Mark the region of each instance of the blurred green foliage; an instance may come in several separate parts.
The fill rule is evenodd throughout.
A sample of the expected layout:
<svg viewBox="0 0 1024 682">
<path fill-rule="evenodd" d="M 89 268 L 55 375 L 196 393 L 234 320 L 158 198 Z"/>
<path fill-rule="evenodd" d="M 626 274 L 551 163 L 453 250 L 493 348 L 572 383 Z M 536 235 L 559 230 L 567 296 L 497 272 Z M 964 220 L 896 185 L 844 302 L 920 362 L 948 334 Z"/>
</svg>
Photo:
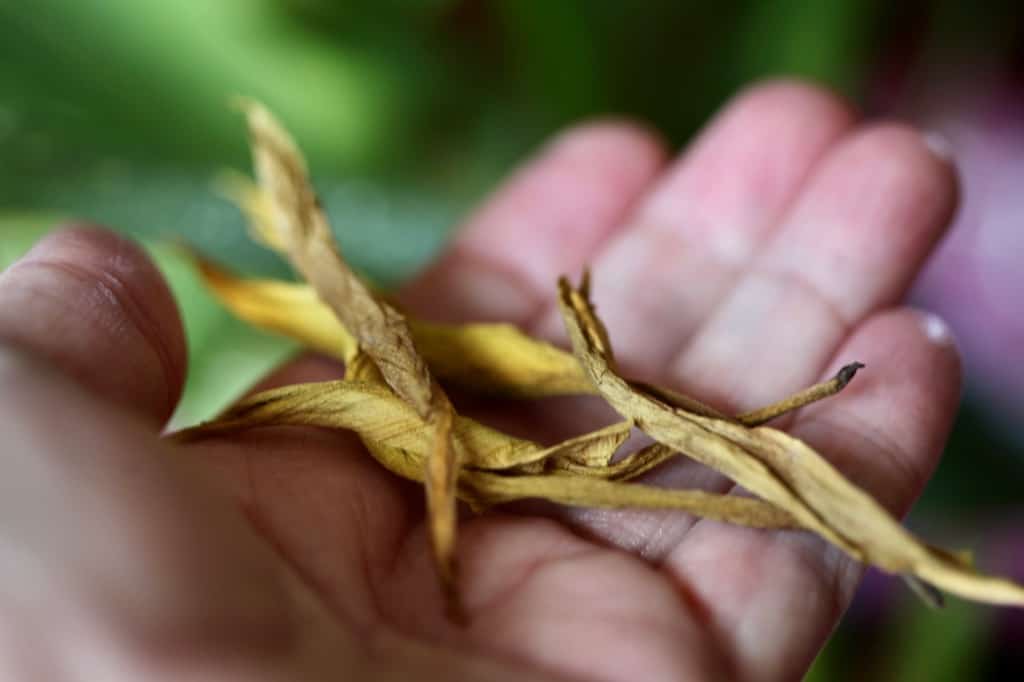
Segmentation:
<svg viewBox="0 0 1024 682">
<path fill-rule="evenodd" d="M 243 271 L 286 276 L 284 265 L 248 240 L 236 210 L 211 191 L 211 179 L 223 166 L 246 168 L 248 161 L 241 120 L 227 105 L 232 94 L 261 98 L 282 117 L 306 152 L 343 246 L 358 268 L 385 285 L 403 280 L 439 251 L 455 221 L 519 159 L 560 128 L 590 116 L 622 115 L 645 121 L 679 147 L 727 97 L 754 79 L 781 74 L 818 80 L 861 101 L 881 69 L 905 70 L 913 52 L 925 55 L 910 71 L 920 78 L 963 59 L 964 50 L 1006 51 L 1015 39 L 1016 2 L 992 2 L 983 13 L 965 1 L 886 3 L 876 0 L 678 1 L 538 0 L 175 0 L 0 0 L 0 211 L 0 266 L 9 263 L 62 214 L 92 219 L 140 237 L 149 245 L 172 283 L 187 324 L 191 365 L 186 398 L 176 419 L 185 424 L 210 414 L 294 349 L 291 344 L 247 328 L 229 317 L 203 293 L 194 275 L 167 244 L 181 238 Z M 973 665 L 985 655 L 989 622 L 981 608 L 957 604 L 945 613 L 925 612 L 901 596 L 898 612 L 875 627 L 853 612 L 811 672 L 812 679 L 972 679 Z M 988 429 L 980 405 L 965 409 L 939 474 L 912 522 L 926 524 L 1019 502 L 1019 469 L 1008 472 L 1006 453 L 1014 447 Z M 865 636 L 882 653 L 861 666 Z"/>
<path fill-rule="evenodd" d="M 169 195 L 181 201 L 203 189 L 187 182 L 220 165 L 244 165 L 246 151 L 236 115 L 225 105 L 232 93 L 264 99 L 292 128 L 320 178 L 367 176 L 396 189 L 411 182 L 430 194 L 465 204 L 493 182 L 513 160 L 558 128 L 592 114 L 622 113 L 647 121 L 677 144 L 683 142 L 720 102 L 752 78 L 775 73 L 803 74 L 853 93 L 862 79 L 871 24 L 879 18 L 876 4 L 845 0 L 707 4 L 651 0 L 640 10 L 627 3 L 568 0 L 558 3 L 518 2 L 331 2 L 312 0 L 180 0 L 172 4 L 150 0 L 38 0 L 30 5 L 0 1 L 0 151 L 7 162 L 0 203 L 23 205 L 84 202 L 85 188 L 107 190 L 111 204 L 124 204 L 134 179 L 149 191 L 170 184 Z"/>
</svg>

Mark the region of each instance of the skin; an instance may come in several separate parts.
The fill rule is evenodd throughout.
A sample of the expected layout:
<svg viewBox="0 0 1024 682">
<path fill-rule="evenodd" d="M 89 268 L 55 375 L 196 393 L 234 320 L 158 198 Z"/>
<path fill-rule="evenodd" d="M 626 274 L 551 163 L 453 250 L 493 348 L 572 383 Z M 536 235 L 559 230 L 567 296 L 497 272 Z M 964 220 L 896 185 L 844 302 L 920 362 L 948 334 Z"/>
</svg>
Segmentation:
<svg viewBox="0 0 1024 682">
<path fill-rule="evenodd" d="M 180 394 L 186 364 L 183 334 L 173 301 L 155 269 L 135 246 L 100 229 L 77 227 L 54 233 L 0 277 L 0 430 L 4 435 L 0 489 L 0 676 L 5 679 L 208 680 L 404 679 L 787 680 L 802 676 L 843 613 L 859 581 L 862 568 L 808 534 L 751 531 L 666 512 L 522 509 L 466 519 L 460 527 L 461 580 L 469 627 L 447 624 L 429 557 L 420 490 L 382 471 L 349 434 L 311 429 L 271 429 L 180 447 L 158 437 Z M 801 411 L 781 425 L 811 444 L 898 515 L 906 512 L 936 465 L 956 408 L 960 375 L 955 348 L 940 321 L 899 304 L 909 284 L 950 221 L 957 193 L 953 169 L 915 130 L 891 123 L 865 123 L 831 94 L 794 82 L 771 82 L 738 94 L 677 159 L 649 132 L 618 120 L 590 123 L 564 133 L 528 161 L 469 218 L 450 249 L 404 293 L 405 304 L 422 317 L 447 320 L 502 319 L 564 343 L 554 300 L 554 279 L 590 264 L 595 274 L 594 297 L 622 361 L 632 374 L 677 387 L 728 410 L 750 410 L 831 375 L 844 363 L 860 360 L 868 367 L 841 395 Z M 551 407 L 484 406 L 479 411 L 527 432 L 552 430 Z M 682 460 L 652 474 L 660 483 L 728 491 L 727 480 Z M 283 368 L 258 388 L 340 376 L 340 366 L 308 356 Z M 561 401 L 558 423 L 569 431 L 592 424 L 602 413 L 589 401 Z"/>
</svg>

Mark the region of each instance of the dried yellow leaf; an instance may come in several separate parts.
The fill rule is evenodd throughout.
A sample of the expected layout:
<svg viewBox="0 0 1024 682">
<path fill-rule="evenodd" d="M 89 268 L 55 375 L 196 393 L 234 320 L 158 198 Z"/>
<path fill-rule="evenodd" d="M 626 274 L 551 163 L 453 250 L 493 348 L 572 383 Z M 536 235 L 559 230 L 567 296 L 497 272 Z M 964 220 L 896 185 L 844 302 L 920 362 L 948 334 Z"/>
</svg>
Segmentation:
<svg viewBox="0 0 1024 682">
<path fill-rule="evenodd" d="M 917 539 L 867 493 L 846 479 L 827 461 L 802 441 L 780 431 L 766 427 L 745 429 L 719 423 L 705 426 L 763 458 L 834 529 L 859 548 L 866 562 L 893 573 L 909 574 L 946 591 L 966 598 L 994 603 L 1024 605 L 1024 588 L 1008 580 L 982 575 L 975 571 L 956 554 L 936 551 Z"/>
<path fill-rule="evenodd" d="M 410 318 L 412 332 L 428 363 L 437 376 L 478 392 L 518 398 L 530 398 L 593 393 L 592 387 L 572 355 L 546 342 L 530 337 L 512 324 L 478 323 L 451 325 L 425 322 Z"/>
<path fill-rule="evenodd" d="M 471 491 L 469 495 L 481 506 L 529 498 L 541 498 L 568 505 L 585 507 L 674 509 L 684 511 L 710 519 L 759 528 L 796 528 L 795 520 L 787 513 L 764 501 L 739 496 L 715 494 L 697 490 L 672 490 L 637 484 L 628 484 L 594 478 L 554 476 L 506 476 L 494 473 L 466 470 L 461 477 L 462 484 Z"/>
<path fill-rule="evenodd" d="M 273 220 L 273 209 L 268 195 L 262 191 L 258 185 L 246 176 L 234 171 L 224 171 L 216 179 L 216 186 L 222 195 L 237 205 L 246 217 L 250 235 L 254 240 L 281 254 L 287 254 L 289 244 L 284 235 L 275 226 Z"/>
<path fill-rule="evenodd" d="M 768 466 L 740 447 L 693 422 L 694 415 L 679 408 L 670 407 L 651 396 L 636 390 L 615 372 L 606 355 L 609 346 L 606 331 L 594 313 L 589 301 L 563 279 L 559 281 L 559 303 L 575 353 L 594 385 L 616 411 L 635 422 L 639 428 L 659 442 L 719 471 L 757 495 L 789 512 L 800 525 L 814 530 L 831 542 L 858 556 L 856 547 L 846 542 L 821 520 L 814 511 L 806 506 Z"/>
<path fill-rule="evenodd" d="M 406 318 L 415 344 L 433 374 L 443 381 L 484 393 L 523 398 L 593 393 L 593 388 L 572 354 L 529 336 L 511 324 L 479 323 L 449 325 Z M 236 316 L 254 325 L 291 337 L 312 348 L 345 361 L 350 361 L 357 346 L 354 337 L 308 285 L 261 279 L 238 278 L 208 261 L 197 257 L 195 261 L 206 286 Z"/>
<path fill-rule="evenodd" d="M 308 178 L 304 159 L 288 134 L 262 105 L 247 100 L 243 105 L 248 122 L 258 183 L 267 200 L 269 217 L 260 230 L 270 246 L 283 245 L 285 255 L 354 337 L 379 368 L 385 380 L 397 394 L 412 405 L 421 417 L 428 418 L 432 409 L 432 381 L 427 367 L 416 351 L 404 318 L 387 304 L 377 300 L 367 287 L 342 259 L 325 215 Z"/>
<path fill-rule="evenodd" d="M 912 536 L 876 502 L 806 444 L 777 430 L 754 426 L 842 390 L 861 365 L 850 363 L 834 377 L 762 409 L 731 417 L 695 399 L 668 389 L 625 379 L 617 371 L 608 334 L 589 301 L 589 272 L 577 290 L 561 279 L 558 298 L 573 347 L 573 355 L 503 324 L 444 325 L 408 319 L 372 291 L 344 262 L 307 175 L 305 162 L 289 135 L 260 104 L 245 101 L 258 184 L 232 177 L 223 184 L 246 213 L 253 236 L 287 257 L 311 286 L 236 278 L 197 258 L 204 281 L 236 315 L 346 361 L 346 380 L 292 386 L 266 391 L 243 401 L 216 420 L 179 434 L 181 440 L 265 425 L 307 425 L 355 430 L 376 459 L 392 472 L 425 484 L 430 537 L 438 573 L 453 618 L 459 615 L 456 555 L 458 497 L 477 509 L 518 499 L 539 498 L 567 505 L 679 509 L 712 519 L 759 528 L 806 528 L 858 559 L 902 576 L 929 604 L 942 601 L 935 586 L 971 599 L 1024 605 L 1024 589 L 1008 580 L 979 575 L 964 556 L 929 546 Z M 513 437 L 457 414 L 435 377 L 478 391 L 519 398 L 598 393 L 627 420 L 548 446 Z M 625 483 L 682 453 L 718 470 L 762 499 Z M 658 442 L 616 460 L 616 454 L 635 426 Z"/>
<path fill-rule="evenodd" d="M 479 323 L 455 324 L 433 323 L 406 317 L 416 346 L 434 375 L 440 379 L 477 392 L 515 398 L 538 398 L 552 396 L 594 394 L 595 390 L 573 355 L 544 341 L 530 337 L 513 325 L 500 323 Z M 271 280 L 240 278 L 193 254 L 193 259 L 206 286 L 236 316 L 256 326 L 285 335 L 323 353 L 348 361 L 357 346 L 354 338 L 308 285 Z M 735 417 L 735 421 L 752 427 L 842 390 L 862 364 L 854 363 L 829 380 L 772 405 Z M 665 403 L 698 414 L 730 419 L 711 406 L 667 388 L 631 380 L 631 386 Z"/>
<path fill-rule="evenodd" d="M 314 289 L 308 285 L 265 279 L 242 279 L 236 277 L 209 261 L 196 256 L 193 260 L 206 287 L 230 310 L 238 317 L 258 327 L 288 336 L 311 348 L 349 363 L 354 359 L 358 351 L 358 344 L 355 338 L 341 323 L 329 307 L 323 303 Z"/>
<path fill-rule="evenodd" d="M 617 464 L 594 467 L 593 479 L 559 476 L 521 475 L 524 464 L 550 461 L 583 469 L 587 466 L 575 462 L 606 462 L 630 433 L 631 422 L 622 422 L 545 447 L 496 432 L 468 418 L 457 416 L 451 439 L 470 462 L 481 459 L 492 465 L 504 459 L 516 475 L 511 476 L 466 467 L 459 476 L 459 496 L 479 508 L 523 498 L 542 498 L 566 504 L 603 507 L 673 508 L 709 518 L 757 527 L 794 527 L 792 516 L 763 501 L 705 493 L 701 491 L 674 491 L 633 484 L 626 485 L 598 478 L 621 478 L 634 463 L 644 462 L 648 468 L 672 453 L 658 445 L 642 449 Z M 398 475 L 418 481 L 424 481 L 424 464 L 437 443 L 412 409 L 380 383 L 377 368 L 362 356 L 353 362 L 354 379 L 292 385 L 261 392 L 236 405 L 217 420 L 178 434 L 179 439 L 188 440 L 263 426 L 298 425 L 348 429 L 357 432 L 381 464 Z M 512 442 L 482 458 L 473 448 L 479 444 L 491 447 L 504 438 Z M 445 566 L 451 566 L 452 537 L 437 550 L 446 557 Z M 444 511 L 431 509 L 433 515 Z"/>
<path fill-rule="evenodd" d="M 619 481 L 631 480 L 678 456 L 679 452 L 658 442 L 631 453 L 616 463 L 582 463 L 555 456 L 549 460 L 548 468 L 555 473 L 560 473 Z"/>
<path fill-rule="evenodd" d="M 257 227 L 267 244 L 283 252 L 358 343 L 359 350 L 371 358 L 389 387 L 413 408 L 432 434 L 432 446 L 426 458 L 424 479 L 435 562 L 451 608 L 457 610 L 457 591 L 455 586 L 456 482 L 460 465 L 459 453 L 450 441 L 455 412 L 444 393 L 436 383 L 417 351 L 403 315 L 376 297 L 343 260 L 326 217 L 309 180 L 304 159 L 287 132 L 262 105 L 251 101 L 241 103 L 247 117 L 257 181 L 267 205 L 259 205 Z"/>
<path fill-rule="evenodd" d="M 769 427 L 749 428 L 732 420 L 703 416 L 670 406 L 633 388 L 615 372 L 606 356 L 607 335 L 588 300 L 563 279 L 559 284 L 561 310 L 578 358 L 599 391 L 620 414 L 631 419 L 652 437 L 721 472 L 739 484 L 791 514 L 801 526 L 814 531 L 855 558 L 891 572 L 910 575 L 955 594 L 980 601 L 1024 605 L 1024 588 L 1008 580 L 980 575 L 949 552 L 935 552 L 908 533 L 876 500 L 843 477 L 834 467 L 802 441 Z"/>
<path fill-rule="evenodd" d="M 350 367 L 351 379 L 290 385 L 261 392 L 242 401 L 213 421 L 178 433 L 178 440 L 190 440 L 248 429 L 271 426 L 309 426 L 352 430 L 368 443 L 404 450 L 405 458 L 421 465 L 435 446 L 428 427 L 408 404 L 398 398 L 379 381 L 376 367 L 357 358 Z M 631 423 L 622 422 L 549 446 L 544 446 L 500 432 L 462 415 L 455 415 L 451 433 L 453 445 L 460 460 L 468 467 L 484 470 L 521 470 L 532 465 L 542 465 L 549 458 L 585 460 L 589 458 L 607 460 L 628 436 Z M 407 477 L 420 481 L 424 480 L 420 471 Z"/>
</svg>

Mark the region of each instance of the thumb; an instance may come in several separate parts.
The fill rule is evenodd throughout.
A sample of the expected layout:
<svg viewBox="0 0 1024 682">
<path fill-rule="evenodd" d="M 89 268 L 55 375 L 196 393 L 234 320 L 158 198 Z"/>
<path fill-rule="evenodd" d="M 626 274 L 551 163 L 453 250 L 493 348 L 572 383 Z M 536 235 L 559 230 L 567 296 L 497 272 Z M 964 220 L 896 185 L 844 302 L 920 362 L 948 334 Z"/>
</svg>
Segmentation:
<svg viewBox="0 0 1024 682">
<path fill-rule="evenodd" d="M 54 232 L 40 241 L 27 255 L 0 275 L 0 343 L 24 348 L 105 399 L 157 421 L 165 422 L 177 404 L 184 380 L 186 357 L 184 336 L 177 309 L 163 278 L 138 246 L 110 232 L 95 228 L 73 227 Z"/>
<path fill-rule="evenodd" d="M 119 237 L 92 228 L 56 232 L 0 277 L 0 486 L 0 679 L 146 679 L 181 678 L 222 665 L 261 665 L 268 670 L 293 658 L 298 621 L 310 621 L 309 601 L 298 601 L 298 583 L 228 501 L 215 495 L 171 444 L 157 438 L 152 421 L 166 419 L 178 398 L 184 366 L 184 346 L 178 317 L 166 286 L 141 250 Z"/>
</svg>

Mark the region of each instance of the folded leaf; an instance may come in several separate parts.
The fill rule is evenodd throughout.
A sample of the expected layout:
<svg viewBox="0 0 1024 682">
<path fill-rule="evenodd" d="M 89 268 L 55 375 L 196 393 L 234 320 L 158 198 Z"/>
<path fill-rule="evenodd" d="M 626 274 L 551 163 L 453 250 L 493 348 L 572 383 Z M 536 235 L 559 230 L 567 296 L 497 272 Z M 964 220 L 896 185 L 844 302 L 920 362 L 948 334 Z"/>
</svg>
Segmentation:
<svg viewBox="0 0 1024 682">
<path fill-rule="evenodd" d="M 514 398 L 537 398 L 550 396 L 594 394 L 595 390 L 573 355 L 524 333 L 513 325 L 498 323 L 445 324 L 428 322 L 409 317 L 407 321 L 416 345 L 434 375 L 447 382 L 479 392 Z M 321 352 L 348 361 L 356 345 L 354 338 L 308 285 L 271 280 L 238 278 L 199 256 L 192 255 L 200 274 L 210 291 L 238 317 L 262 328 L 283 334 Z M 837 376 L 771 405 L 737 416 L 734 420 L 749 426 L 758 425 L 791 411 L 839 392 L 863 364 L 855 363 L 841 369 Z M 631 380 L 631 386 L 665 403 L 698 414 L 730 419 L 711 406 L 667 388 Z"/>
<path fill-rule="evenodd" d="M 828 540 L 859 558 L 858 549 L 839 536 L 764 463 L 742 448 L 710 431 L 693 421 L 694 415 L 679 408 L 673 408 L 645 393 L 638 391 L 616 373 L 609 361 L 607 334 L 588 301 L 562 278 L 559 282 L 559 302 L 574 351 L 594 385 L 616 411 L 635 422 L 645 433 L 667 446 L 719 471 L 757 495 L 790 513 L 800 526 L 816 531 Z"/>
<path fill-rule="evenodd" d="M 358 344 L 355 338 L 341 323 L 329 307 L 321 301 L 315 290 L 308 285 L 267 279 L 239 279 L 206 259 L 194 255 L 193 260 L 207 289 L 236 316 L 258 327 L 288 336 L 313 349 L 350 363 L 358 351 Z"/>
<path fill-rule="evenodd" d="M 412 405 L 421 417 L 428 418 L 432 409 L 432 381 L 427 367 L 416 351 L 404 318 L 387 304 L 377 300 L 367 287 L 342 259 L 325 215 L 308 178 L 304 159 L 290 137 L 268 111 L 258 103 L 247 101 L 242 104 L 248 119 L 255 168 L 259 185 L 268 202 L 269 221 L 262 226 L 268 245 L 285 247 L 285 254 L 293 265 L 313 287 L 322 301 L 329 307 L 380 369 L 385 380 L 397 394 Z"/>
<path fill-rule="evenodd" d="M 678 456 L 679 452 L 658 442 L 631 453 L 616 463 L 595 463 L 583 464 L 560 457 L 552 457 L 548 462 L 548 469 L 554 473 L 558 473 L 619 481 L 631 480 Z"/>
<path fill-rule="evenodd" d="M 358 433 L 381 464 L 398 475 L 418 481 L 424 481 L 424 464 L 437 443 L 411 408 L 366 374 L 377 372 L 375 365 L 357 360 L 353 365 L 358 379 L 292 385 L 266 391 L 250 397 L 214 421 L 176 434 L 178 439 L 187 441 L 262 426 L 311 426 L 348 429 Z M 794 528 L 795 520 L 785 512 L 760 500 L 695 491 L 678 491 L 585 477 L 550 475 L 506 475 L 467 467 L 458 475 L 459 496 L 471 503 L 476 509 L 524 498 L 540 498 L 576 506 L 654 508 L 677 509 L 715 520 L 762 528 Z M 532 449 L 531 458 L 540 463 L 547 459 L 574 460 L 605 460 L 629 436 L 630 422 L 623 422 L 546 447 L 518 440 L 515 450 Z M 493 442 L 495 435 L 480 437 L 476 432 L 489 428 L 460 416 L 456 418 L 461 433 L 453 433 L 450 441 L 472 454 L 470 443 Z M 592 475 L 613 478 L 612 472 L 627 472 L 625 463 L 646 461 L 673 454 L 664 447 L 651 446 L 605 468 L 612 471 Z M 447 535 L 437 550 L 446 567 L 453 567 L 453 538 Z M 599 457 L 579 456 L 588 449 L 601 453 Z M 443 516 L 444 509 L 431 508 L 431 514 Z M 453 573 L 444 577 L 447 585 L 455 578 Z"/>
<path fill-rule="evenodd" d="M 246 176 L 231 169 L 220 173 L 215 180 L 216 187 L 224 197 L 236 204 L 242 211 L 246 218 L 250 236 L 256 241 L 281 254 L 287 254 L 289 244 L 284 234 L 274 224 L 273 208 L 269 196 L 254 182 Z"/>
<path fill-rule="evenodd" d="M 743 429 L 719 423 L 707 427 L 755 453 L 765 461 L 838 532 L 860 549 L 867 562 L 889 572 L 911 574 L 939 588 L 966 598 L 995 603 L 1024 605 L 1024 588 L 1008 580 L 979 574 L 954 553 L 935 551 L 916 538 L 867 493 L 846 479 L 827 461 L 802 441 L 780 431 L 766 427 Z"/>
<path fill-rule="evenodd" d="M 406 318 L 416 347 L 435 376 L 442 380 L 483 393 L 524 398 L 593 393 L 593 388 L 572 354 L 529 336 L 511 324 L 481 323 L 449 325 Z M 262 328 L 281 333 L 323 353 L 349 361 L 356 347 L 354 337 L 308 285 L 271 280 L 238 278 L 206 260 L 195 257 L 199 272 L 210 291 L 238 317 Z"/>
<path fill-rule="evenodd" d="M 431 368 L 438 376 L 475 391 L 518 398 L 530 398 L 593 393 L 593 389 L 572 354 L 543 341 L 529 337 L 512 324 L 480 323 L 453 325 L 426 322 L 410 318 L 410 325 L 414 338 Z"/>
<path fill-rule="evenodd" d="M 431 447 L 425 461 L 425 485 L 435 562 L 451 609 L 457 610 L 457 591 L 455 586 L 456 484 L 460 463 L 459 451 L 450 441 L 455 412 L 416 349 L 404 317 L 388 304 L 378 300 L 342 258 L 321 205 L 309 181 L 304 159 L 288 134 L 263 106 L 254 102 L 242 102 L 248 121 L 258 185 L 267 203 L 265 210 L 261 204 L 258 228 L 270 246 L 283 249 L 288 258 L 356 340 L 360 351 L 370 357 L 391 389 L 413 408 L 431 431 Z"/>
<path fill-rule="evenodd" d="M 648 435 L 727 475 L 739 484 L 791 514 L 800 525 L 814 531 L 855 558 L 891 572 L 913 575 L 928 583 L 964 597 L 987 602 L 1024 605 L 1024 589 L 1010 581 L 978 574 L 951 553 L 934 551 L 908 533 L 878 502 L 845 478 L 835 468 L 802 441 L 769 427 L 749 428 L 732 420 L 704 416 L 673 407 L 637 390 L 616 374 L 607 357 L 607 336 L 590 303 L 563 279 L 559 284 L 561 309 L 576 353 L 595 386 L 620 414 L 635 421 Z"/>
<path fill-rule="evenodd" d="M 541 498 L 568 505 L 585 507 L 674 509 L 691 513 L 705 518 L 758 528 L 795 528 L 794 519 L 787 513 L 763 501 L 739 496 L 715 494 L 696 490 L 672 490 L 637 484 L 627 484 L 593 478 L 552 476 L 506 476 L 499 474 L 467 470 L 462 473 L 461 484 L 470 490 L 469 496 L 481 506 L 529 498 Z"/>
<path fill-rule="evenodd" d="M 350 368 L 351 379 L 288 385 L 258 393 L 240 402 L 213 421 L 179 432 L 174 436 L 182 442 L 254 428 L 273 426 L 309 426 L 352 430 L 366 442 L 404 450 L 406 458 L 421 465 L 434 446 L 427 428 L 411 408 L 375 378 L 375 367 L 368 367 L 357 359 Z M 451 436 L 459 457 L 467 467 L 486 470 L 543 471 L 545 459 L 607 461 L 628 436 L 631 428 L 630 422 L 620 422 L 548 447 L 510 436 L 462 415 L 455 415 Z M 418 472 L 407 477 L 422 481 L 422 476 Z"/>
</svg>

